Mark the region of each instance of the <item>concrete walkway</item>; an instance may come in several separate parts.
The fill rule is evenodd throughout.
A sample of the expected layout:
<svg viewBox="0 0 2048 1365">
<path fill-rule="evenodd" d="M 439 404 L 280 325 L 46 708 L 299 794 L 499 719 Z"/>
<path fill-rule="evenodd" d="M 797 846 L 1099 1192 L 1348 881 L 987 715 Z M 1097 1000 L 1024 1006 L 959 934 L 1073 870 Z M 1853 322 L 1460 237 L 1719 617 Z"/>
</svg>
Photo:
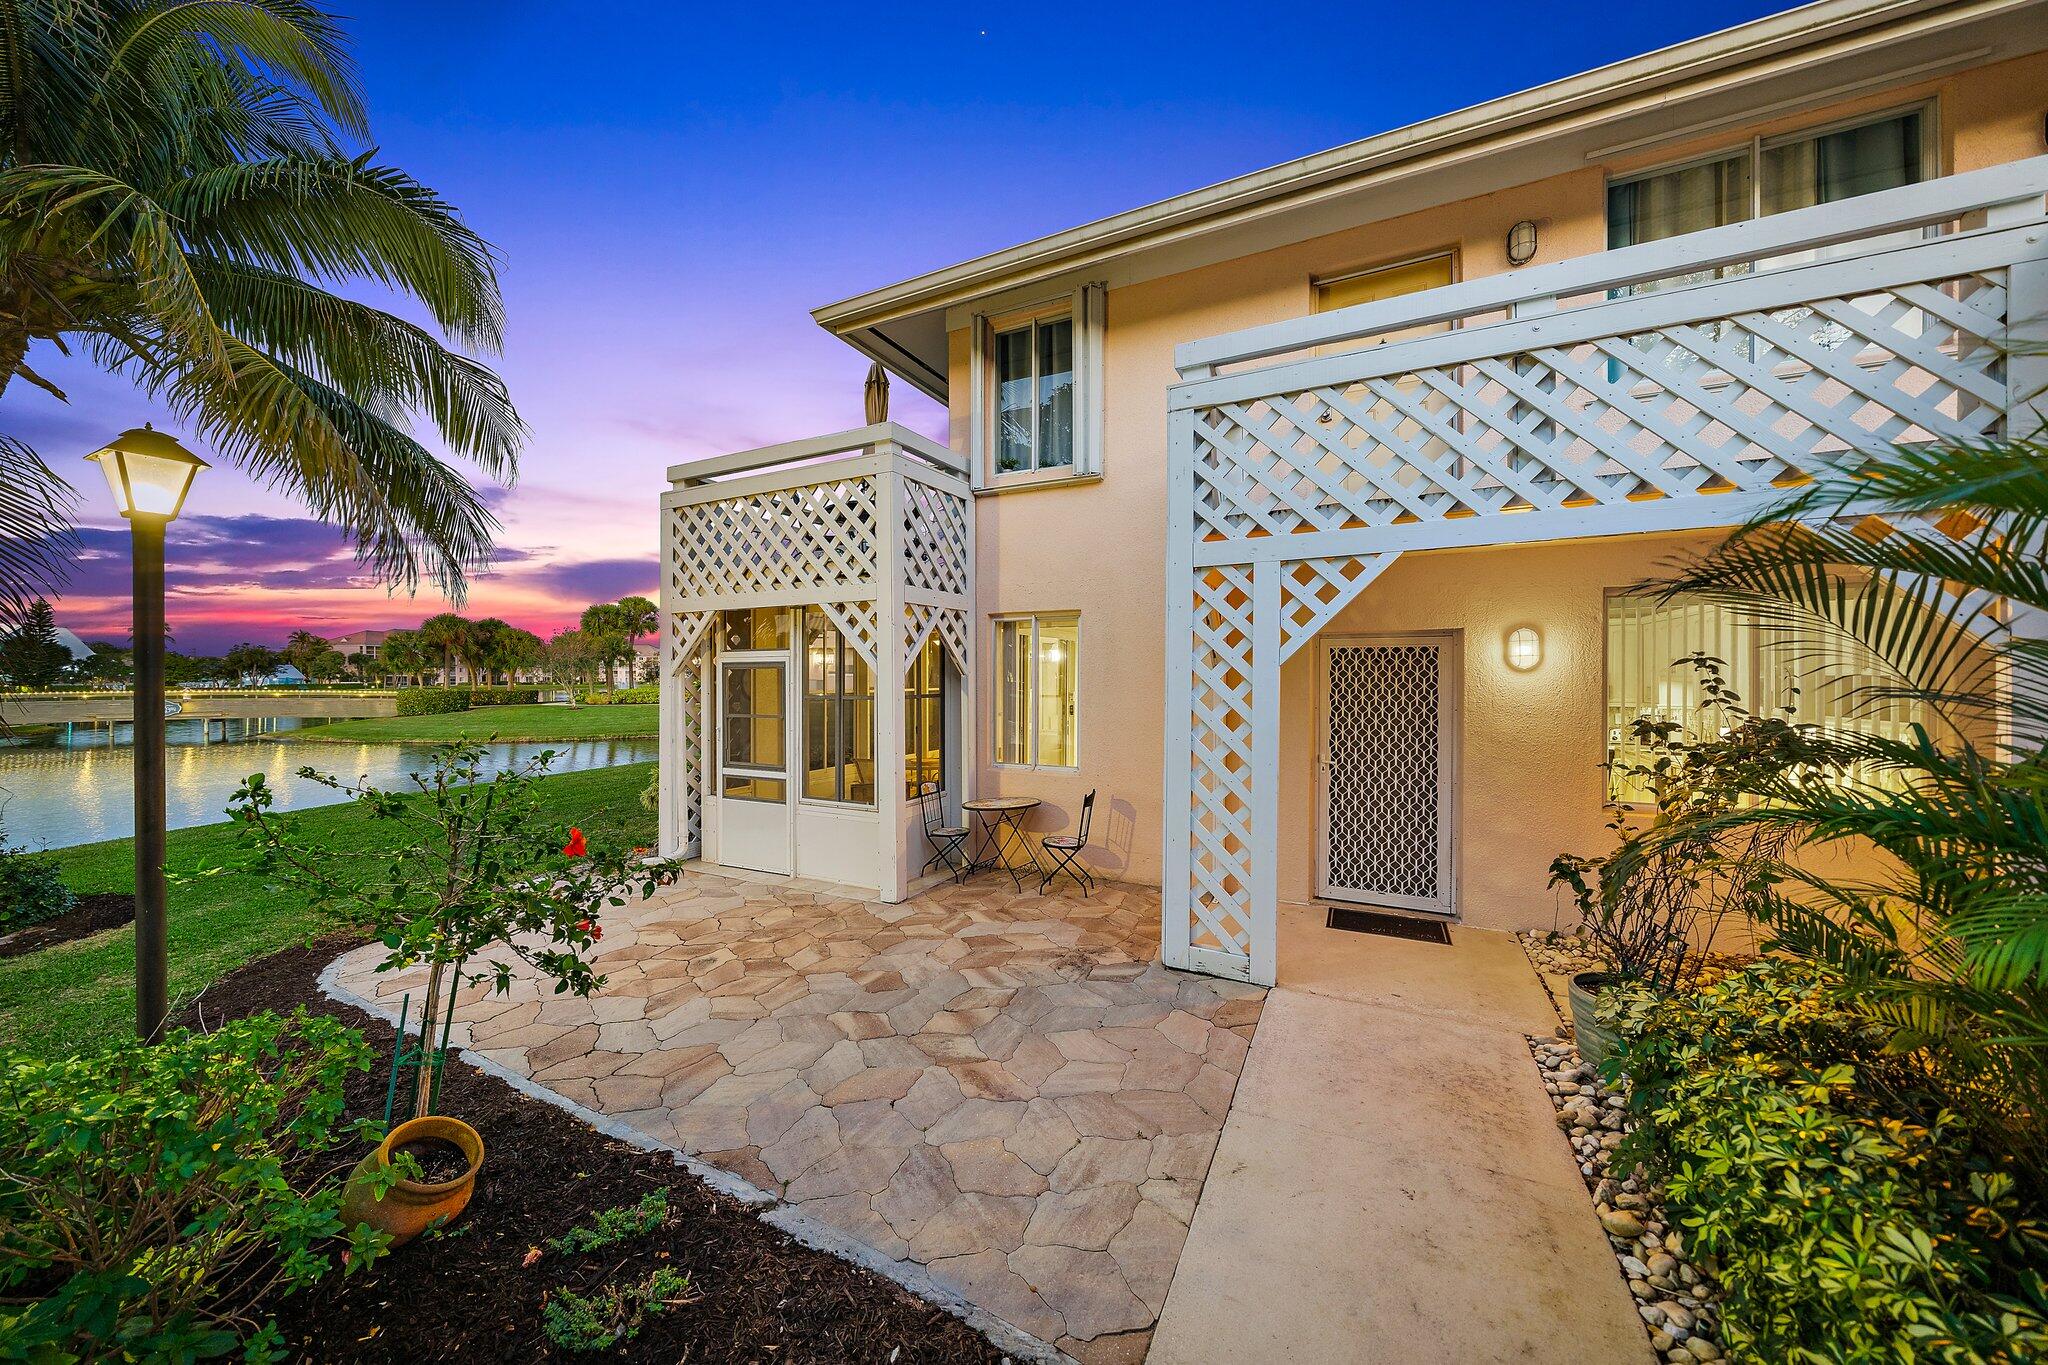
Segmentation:
<svg viewBox="0 0 2048 1365">
<path fill-rule="evenodd" d="M 1455 928 L 1452 947 L 1327 930 L 1313 910 L 1283 911 L 1279 986 L 1269 994 L 1153 1343 L 1152 1365 L 1222 1362 L 1518 1362 L 1592 1365 L 1649 1360 L 1648 1342 L 1542 1088 L 1523 1035 L 1551 1035 L 1556 1016 L 1512 936 Z"/>
</svg>

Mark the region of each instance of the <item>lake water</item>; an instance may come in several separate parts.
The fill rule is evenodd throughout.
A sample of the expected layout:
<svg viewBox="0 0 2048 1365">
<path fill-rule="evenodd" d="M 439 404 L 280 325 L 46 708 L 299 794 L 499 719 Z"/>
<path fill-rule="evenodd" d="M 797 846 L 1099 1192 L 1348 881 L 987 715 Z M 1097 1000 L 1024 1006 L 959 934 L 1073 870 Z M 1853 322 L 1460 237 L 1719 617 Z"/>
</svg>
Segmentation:
<svg viewBox="0 0 2048 1365">
<path fill-rule="evenodd" d="M 204 742 L 199 721 L 170 721 L 166 771 L 168 823 L 172 829 L 223 821 L 227 804 L 245 777 L 260 771 L 276 794 L 275 810 L 334 804 L 345 797 L 294 775 L 304 765 L 349 780 L 365 778 L 382 787 L 411 787 L 406 774 L 430 770 L 433 745 L 395 743 L 349 744 L 275 738 L 322 723 L 285 718 L 232 723 L 224 743 L 220 721 L 213 722 L 212 742 Z M 0 741 L 0 822 L 7 843 L 24 848 L 50 848 L 128 836 L 133 833 L 133 757 L 127 724 L 76 727 L 41 740 Z M 493 744 L 486 746 L 491 769 L 524 763 L 545 749 L 557 752 L 548 772 L 574 771 L 654 760 L 658 746 L 653 738 Z"/>
</svg>

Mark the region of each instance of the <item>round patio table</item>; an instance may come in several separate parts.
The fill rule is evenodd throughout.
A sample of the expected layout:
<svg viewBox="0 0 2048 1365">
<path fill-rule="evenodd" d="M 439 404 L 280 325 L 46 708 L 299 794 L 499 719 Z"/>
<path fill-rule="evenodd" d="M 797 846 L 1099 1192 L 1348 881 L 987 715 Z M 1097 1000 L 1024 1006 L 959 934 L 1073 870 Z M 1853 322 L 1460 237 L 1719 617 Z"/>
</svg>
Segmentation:
<svg viewBox="0 0 2048 1365">
<path fill-rule="evenodd" d="M 1011 847 L 1020 847 L 1035 873 L 1042 875 L 1042 868 L 1021 826 L 1021 819 L 1027 812 L 1041 804 L 1038 798 L 1019 796 L 975 799 L 963 802 L 962 809 L 974 815 L 980 827 L 981 835 L 968 869 L 968 874 L 998 867 L 1010 873 L 1018 890 L 1023 886 L 1016 868 L 1007 855 Z"/>
</svg>

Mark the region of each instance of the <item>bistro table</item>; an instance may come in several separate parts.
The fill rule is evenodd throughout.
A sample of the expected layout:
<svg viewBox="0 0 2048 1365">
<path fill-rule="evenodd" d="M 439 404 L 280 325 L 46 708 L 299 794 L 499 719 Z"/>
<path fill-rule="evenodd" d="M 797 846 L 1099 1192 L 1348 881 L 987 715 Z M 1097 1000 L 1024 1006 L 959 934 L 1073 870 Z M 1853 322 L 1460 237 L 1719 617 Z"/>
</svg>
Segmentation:
<svg viewBox="0 0 2048 1365">
<path fill-rule="evenodd" d="M 968 869 L 968 874 L 997 867 L 1010 872 L 1017 889 L 1021 891 L 1022 884 L 1015 865 L 1009 860 L 1008 850 L 1012 845 L 1020 847 L 1036 873 L 1042 874 L 1042 868 L 1022 828 L 1021 817 L 1042 803 L 1038 798 L 1020 796 L 972 799 L 962 803 L 963 811 L 972 812 L 980 825 L 981 836 Z"/>
</svg>

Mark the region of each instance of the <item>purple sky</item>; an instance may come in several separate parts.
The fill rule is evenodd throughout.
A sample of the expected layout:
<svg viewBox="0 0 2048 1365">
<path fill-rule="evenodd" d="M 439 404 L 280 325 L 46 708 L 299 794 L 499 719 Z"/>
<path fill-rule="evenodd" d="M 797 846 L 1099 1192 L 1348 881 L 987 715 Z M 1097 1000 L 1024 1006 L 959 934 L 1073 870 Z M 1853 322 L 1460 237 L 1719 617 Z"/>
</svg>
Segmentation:
<svg viewBox="0 0 2048 1365">
<path fill-rule="evenodd" d="M 908 275 L 1788 7 L 1717 0 L 1683 7 L 1482 3 L 1463 7 L 1180 3 L 1061 7 L 1052 25 L 1019 6 L 544 5 L 512 0 L 358 1 L 352 26 L 380 154 L 445 193 L 501 252 L 510 328 L 501 368 L 533 433 L 517 488 L 494 499 L 504 523 L 499 566 L 476 584 L 467 609 L 552 633 L 590 602 L 656 587 L 656 502 L 669 462 L 859 425 L 866 360 L 813 325 L 809 308 Z M 428 592 L 410 601 L 364 581 L 338 536 L 232 468 L 206 473 L 172 534 L 170 615 L 180 649 L 213 652 L 244 638 L 276 644 L 289 629 L 409 625 L 444 605 Z M 37 364 L 72 393 L 68 407 L 20 382 L 7 391 L 0 429 L 26 438 L 77 484 L 97 529 L 57 615 L 89 638 L 125 636 L 125 538 L 107 518 L 105 486 L 77 460 L 120 429 L 162 416 L 121 383 L 45 355 Z M 900 381 L 893 389 L 898 420 L 940 435 L 940 411 Z"/>
</svg>

